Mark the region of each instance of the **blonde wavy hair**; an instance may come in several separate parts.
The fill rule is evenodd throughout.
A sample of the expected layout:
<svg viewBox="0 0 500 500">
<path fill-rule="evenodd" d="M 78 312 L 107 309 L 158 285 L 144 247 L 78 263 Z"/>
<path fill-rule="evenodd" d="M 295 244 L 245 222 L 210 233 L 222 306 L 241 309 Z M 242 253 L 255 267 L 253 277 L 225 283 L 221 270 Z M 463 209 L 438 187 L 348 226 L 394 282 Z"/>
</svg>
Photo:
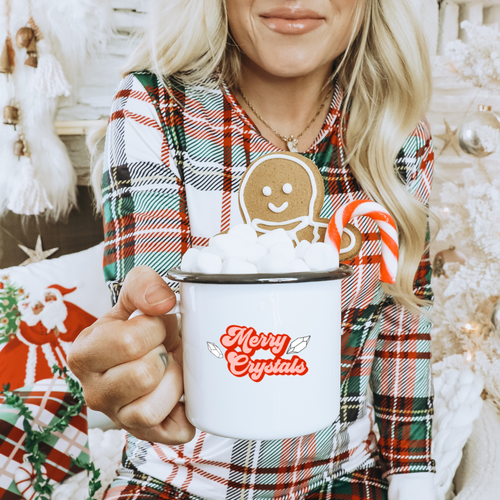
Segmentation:
<svg viewBox="0 0 500 500">
<path fill-rule="evenodd" d="M 398 227 L 400 254 L 396 285 L 384 285 L 385 291 L 393 296 L 396 301 L 414 312 L 427 313 L 422 307 L 430 305 L 413 294 L 413 285 L 416 271 L 425 248 L 428 209 L 408 192 L 395 172 L 394 163 L 400 148 L 426 112 L 431 94 L 431 71 L 427 41 L 413 2 L 397 0 L 358 0 L 353 26 L 361 25 L 358 31 L 354 30 L 348 49 L 336 60 L 332 81 L 337 75 L 345 91 L 344 107 L 349 108 L 349 118 L 345 138 L 347 157 L 355 177 L 369 196 L 387 208 L 394 218 Z M 224 0 L 170 0 L 152 1 L 149 26 L 139 45 L 130 58 L 124 73 L 140 70 L 148 70 L 163 78 L 173 74 L 186 84 L 196 84 L 217 72 L 228 86 L 238 85 L 240 73 L 241 53 L 230 34 Z M 99 204 L 102 172 L 102 156 L 93 162 L 92 182 Z M 105 127 L 91 135 L 88 141 L 92 149 L 105 132 Z"/>
</svg>

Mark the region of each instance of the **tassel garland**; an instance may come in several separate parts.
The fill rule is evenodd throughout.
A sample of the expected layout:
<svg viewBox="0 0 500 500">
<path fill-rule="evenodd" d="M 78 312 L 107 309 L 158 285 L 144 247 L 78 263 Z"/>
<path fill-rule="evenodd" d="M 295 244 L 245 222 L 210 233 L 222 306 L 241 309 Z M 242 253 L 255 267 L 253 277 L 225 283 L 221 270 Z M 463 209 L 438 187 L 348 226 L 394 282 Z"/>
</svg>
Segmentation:
<svg viewBox="0 0 500 500">
<path fill-rule="evenodd" d="M 49 45 L 45 39 L 40 39 L 37 44 L 38 52 L 38 67 L 32 81 L 32 89 L 50 98 L 54 98 L 62 95 L 69 96 L 71 87 L 65 76 L 60 63 L 50 51 Z"/>
<path fill-rule="evenodd" d="M 17 214 L 24 215 L 39 215 L 44 212 L 47 208 L 52 209 L 53 207 L 49 200 L 45 189 L 35 177 L 35 170 L 28 155 L 20 158 L 21 166 L 21 179 L 11 192 L 8 203 L 8 209 Z"/>
</svg>

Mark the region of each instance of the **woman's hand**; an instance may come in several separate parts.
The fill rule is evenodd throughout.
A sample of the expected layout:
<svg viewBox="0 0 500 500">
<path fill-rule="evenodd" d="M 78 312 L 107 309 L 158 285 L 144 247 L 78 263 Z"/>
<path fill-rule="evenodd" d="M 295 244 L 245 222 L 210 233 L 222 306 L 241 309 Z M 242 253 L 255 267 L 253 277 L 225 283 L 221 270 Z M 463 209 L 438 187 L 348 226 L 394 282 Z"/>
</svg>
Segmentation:
<svg viewBox="0 0 500 500">
<path fill-rule="evenodd" d="M 184 404 L 179 402 L 183 392 L 182 361 L 182 345 L 175 315 L 164 316 L 176 305 L 175 295 L 159 275 L 150 268 L 143 266 L 131 270 L 125 279 L 118 302 L 109 312 L 80 334 L 74 343 L 68 358 L 68 365 L 82 384 L 86 401 L 89 408 L 103 412 L 119 427 L 126 430 L 139 439 L 170 445 L 188 442 L 194 437 L 195 429 L 186 418 Z M 128 320 L 130 316 L 138 308 L 145 314 Z"/>
</svg>

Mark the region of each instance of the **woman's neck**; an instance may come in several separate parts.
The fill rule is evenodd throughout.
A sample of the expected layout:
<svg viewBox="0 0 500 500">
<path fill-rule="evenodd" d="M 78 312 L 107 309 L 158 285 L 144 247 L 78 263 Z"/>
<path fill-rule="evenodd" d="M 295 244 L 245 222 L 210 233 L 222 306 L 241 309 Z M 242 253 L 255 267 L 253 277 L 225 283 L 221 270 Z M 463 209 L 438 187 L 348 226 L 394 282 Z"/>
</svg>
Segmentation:
<svg viewBox="0 0 500 500">
<path fill-rule="evenodd" d="M 299 136 L 310 123 L 309 128 L 302 134 L 298 141 L 298 151 L 306 151 L 314 141 L 322 127 L 328 113 L 332 90 L 331 85 L 325 85 L 331 73 L 330 64 L 320 68 L 312 74 L 296 77 L 286 78 L 273 75 L 266 72 L 245 57 L 242 67 L 241 89 L 253 109 L 248 105 L 238 88 L 233 89 L 239 103 L 255 123 L 264 137 L 276 146 L 286 150 L 287 146 L 284 140 L 276 135 L 271 128 L 283 136 Z M 317 116 L 318 111 L 324 102 L 323 108 Z M 269 126 L 264 123 L 262 117 Z"/>
</svg>

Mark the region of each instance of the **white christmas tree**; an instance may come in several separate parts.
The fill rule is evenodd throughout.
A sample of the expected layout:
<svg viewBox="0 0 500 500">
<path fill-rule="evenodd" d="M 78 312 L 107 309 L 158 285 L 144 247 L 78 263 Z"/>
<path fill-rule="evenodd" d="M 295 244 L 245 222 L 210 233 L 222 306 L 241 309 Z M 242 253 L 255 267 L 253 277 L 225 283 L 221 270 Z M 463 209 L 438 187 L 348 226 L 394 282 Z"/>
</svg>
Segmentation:
<svg viewBox="0 0 500 500">
<path fill-rule="evenodd" d="M 463 186 L 450 182 L 445 184 L 441 193 L 441 200 L 447 207 L 437 239 L 451 241 L 470 256 L 465 264 L 445 263 L 444 268 L 446 275 L 434 276 L 433 283 L 435 298 L 433 313 L 433 357 L 436 362 L 453 355 L 459 355 L 451 362 L 458 365 L 469 363 L 473 369 L 484 377 L 486 394 L 500 407 L 500 324 L 496 329 L 491 320 L 494 307 L 500 297 L 500 175 L 500 164 L 496 177 L 491 177 L 491 172 L 478 159 L 475 166 L 463 171 Z"/>
<path fill-rule="evenodd" d="M 450 242 L 469 256 L 464 264 L 449 262 L 444 264 L 444 274 L 440 276 L 435 272 L 432 283 L 435 295 L 433 314 L 434 323 L 432 345 L 434 362 L 444 361 L 445 366 L 458 368 L 466 364 L 485 379 L 485 391 L 482 396 L 491 400 L 500 408 L 500 310 L 497 324 L 492 316 L 500 307 L 500 161 L 498 153 L 487 160 L 475 158 L 472 167 L 462 172 L 462 179 L 444 184 L 440 194 L 442 203 L 446 208 L 440 212 L 441 227 L 435 239 Z M 461 26 L 467 32 L 468 42 L 452 41 L 446 48 L 447 66 L 462 79 L 492 92 L 497 92 L 500 85 L 500 33 L 497 26 L 476 26 L 464 21 Z M 488 126 L 478 128 L 477 135 L 486 153 L 498 152 L 499 132 Z"/>
</svg>

